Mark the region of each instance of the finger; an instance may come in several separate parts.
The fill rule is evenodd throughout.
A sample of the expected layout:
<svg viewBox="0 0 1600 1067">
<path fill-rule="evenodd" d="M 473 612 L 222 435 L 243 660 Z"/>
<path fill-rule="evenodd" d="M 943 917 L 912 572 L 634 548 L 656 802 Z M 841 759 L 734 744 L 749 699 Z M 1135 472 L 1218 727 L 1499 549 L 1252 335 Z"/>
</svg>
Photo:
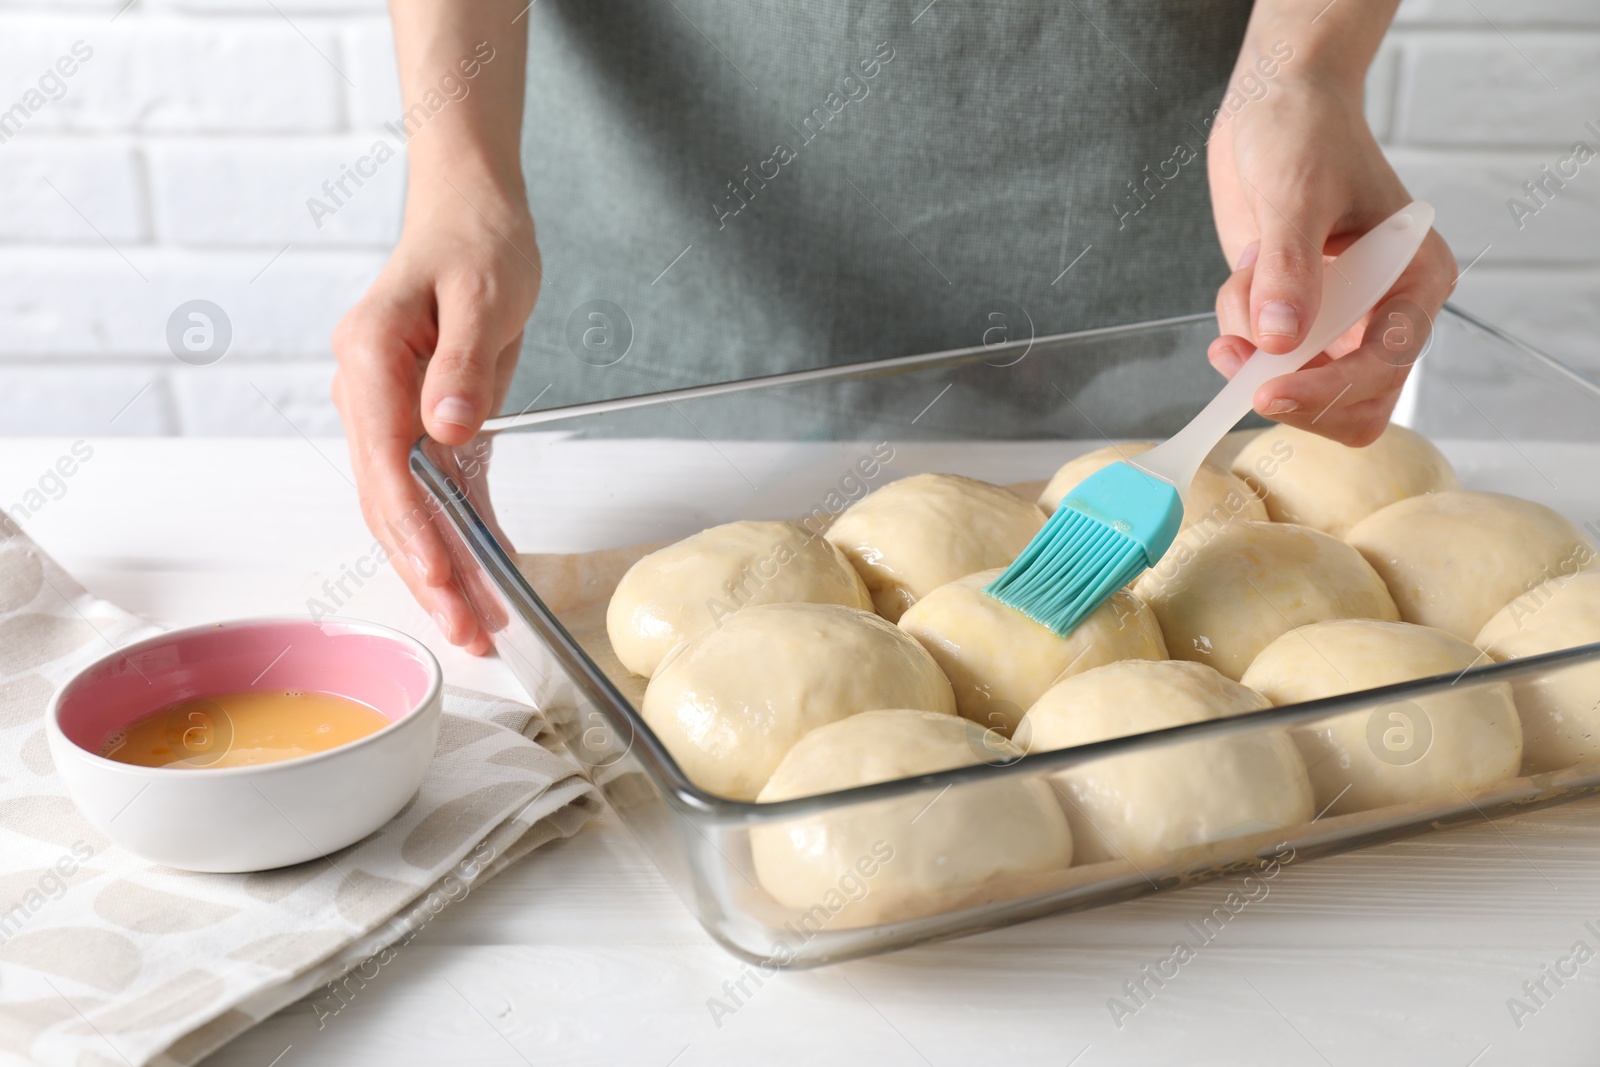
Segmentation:
<svg viewBox="0 0 1600 1067">
<path fill-rule="evenodd" d="M 1253 399 L 1257 410 L 1270 417 L 1355 445 L 1370 443 L 1384 429 L 1381 422 L 1374 426 L 1370 416 L 1381 409 L 1386 420 L 1412 367 L 1424 355 L 1434 319 L 1454 284 L 1454 265 L 1447 245 L 1433 233 L 1391 291 L 1367 319 L 1358 346 L 1330 361 L 1321 356 L 1301 370 L 1262 385 Z"/>
<path fill-rule="evenodd" d="M 445 606 L 446 619 L 434 618 L 435 624 L 446 637 L 472 655 L 484 656 L 494 651 L 489 621 L 479 616 L 458 584 L 463 579 L 451 573 L 449 591 L 454 594 L 451 602 Z M 492 507 L 488 504 L 487 463 L 491 440 L 482 439 L 471 464 L 465 467 L 463 473 L 469 482 L 483 482 L 472 492 L 475 496 L 481 493 L 483 498 L 473 502 L 480 509 L 479 516 L 502 544 L 510 545 L 511 541 L 500 528 Z M 521 331 L 499 352 L 496 370 L 491 411 L 499 411 L 511 384 L 521 349 L 522 336 Z"/>
<path fill-rule="evenodd" d="M 1251 333 L 1249 310 L 1249 296 L 1253 270 L 1259 252 L 1259 242 L 1253 241 L 1245 247 L 1235 270 L 1219 289 L 1215 309 L 1218 322 L 1219 337 L 1208 347 L 1208 358 L 1216 370 L 1230 380 L 1255 348 L 1248 339 Z"/>
<path fill-rule="evenodd" d="M 482 641 L 480 624 L 463 596 L 454 587 L 449 557 L 433 525 L 423 494 L 402 466 L 400 478 L 395 476 L 392 459 L 384 458 L 384 450 L 379 450 L 362 474 L 366 487 L 362 509 L 369 527 L 388 550 L 392 565 L 417 602 L 424 608 L 442 635 L 456 645 Z M 410 445 L 408 440 L 397 461 L 403 464 Z"/>
<path fill-rule="evenodd" d="M 406 549 L 413 550 L 424 539 L 440 547 L 442 560 L 423 573 L 416 565 L 417 556 L 414 551 L 392 552 L 389 560 L 415 600 L 429 616 L 440 633 L 447 641 L 459 645 L 481 644 L 485 640 L 480 621 L 457 586 L 458 579 L 451 571 L 449 557 L 443 551 L 436 532 L 430 522 L 403 544 Z M 380 515 L 382 504 L 375 493 L 363 507 L 370 526 L 390 531 L 396 530 L 396 525 Z"/>
<path fill-rule="evenodd" d="M 1318 421 L 1301 428 L 1353 448 L 1360 448 L 1372 444 L 1383 434 L 1400 397 L 1400 390 L 1388 394 L 1346 406 L 1336 406 L 1327 410 Z"/>
<path fill-rule="evenodd" d="M 1258 411 L 1278 420 L 1360 448 L 1379 437 L 1414 363 L 1425 348 L 1430 324 L 1428 317 L 1410 297 L 1402 294 L 1388 297 L 1370 317 L 1358 347 L 1331 360 L 1324 354 L 1301 370 L 1262 385 L 1253 400 Z"/>
<path fill-rule="evenodd" d="M 1247 337 L 1252 334 L 1249 310 L 1249 296 L 1260 247 L 1259 241 L 1252 241 L 1244 250 L 1233 272 L 1219 289 L 1216 304 L 1219 333 Z"/>
<path fill-rule="evenodd" d="M 1212 341 L 1207 350 L 1208 359 L 1217 370 L 1230 380 L 1234 377 L 1242 366 L 1258 349 L 1244 337 L 1233 335 L 1224 335 Z M 1315 367 L 1325 365 L 1332 358 L 1325 352 L 1314 356 L 1303 367 Z M 1346 348 L 1356 347 L 1353 343 Z"/>
<path fill-rule="evenodd" d="M 398 574 L 446 640 L 481 655 L 489 649 L 488 639 L 480 620 L 457 585 L 459 579 L 454 573 L 448 552 L 434 524 L 436 520 L 425 496 L 406 467 L 401 468 L 403 480 L 391 485 L 387 463 L 382 470 L 372 471 L 372 482 L 370 527 L 380 528 L 379 539 L 394 545 L 392 561 Z M 408 441 L 402 457 L 410 453 Z"/>
<path fill-rule="evenodd" d="M 449 559 L 431 525 L 423 494 L 407 467 L 410 446 L 423 432 L 414 407 L 421 383 L 415 344 L 427 339 L 418 326 L 396 306 L 375 308 L 358 307 L 337 331 L 333 346 L 340 365 L 335 384 L 335 397 L 345 424 L 355 478 L 368 528 L 386 548 L 395 564 L 428 585 L 442 585 L 449 577 Z"/>
<path fill-rule="evenodd" d="M 474 638 L 463 643 L 464 650 L 472 655 L 481 657 L 489 655 L 495 648 L 489 635 L 480 629 Z"/>
<path fill-rule="evenodd" d="M 426 431 L 442 444 L 465 444 L 477 433 L 483 420 L 494 414 L 501 354 L 524 327 L 520 316 L 496 290 L 496 283 L 487 279 L 441 281 L 437 292 L 439 337 L 428 364 L 420 401 Z"/>
<path fill-rule="evenodd" d="M 441 635 L 452 644 L 469 645 L 485 641 L 479 621 L 462 595 L 453 585 L 431 586 L 423 582 L 403 558 L 394 560 L 396 571 L 416 601 L 428 615 Z"/>
<path fill-rule="evenodd" d="M 1410 370 L 1410 365 L 1397 365 L 1387 362 L 1370 346 L 1364 345 L 1351 353 L 1315 368 L 1303 369 L 1263 385 L 1254 398 L 1256 410 L 1278 421 L 1353 444 L 1358 442 L 1347 440 L 1339 419 L 1329 422 L 1332 412 L 1376 399 L 1388 398 L 1391 409 Z"/>
<path fill-rule="evenodd" d="M 452 644 L 462 647 L 473 655 L 483 655 L 492 648 L 492 644 L 481 622 L 466 599 L 455 588 L 447 586 L 443 588 L 429 587 L 422 602 L 442 635 Z"/>
<path fill-rule="evenodd" d="M 519 361 L 523 338 L 523 333 L 520 329 L 499 354 L 496 370 L 491 413 L 498 413 L 502 408 L 513 381 L 516 368 Z"/>
<path fill-rule="evenodd" d="M 470 654 L 482 656 L 494 651 L 490 632 L 458 585 L 459 577 L 452 571 L 451 560 L 434 525 L 437 520 L 406 465 L 403 480 L 404 495 L 398 497 L 403 510 L 387 524 L 396 541 L 408 549 L 396 566 L 418 602 L 428 611 L 436 628 L 447 641 L 462 647 Z M 491 382 L 491 412 L 508 390 L 520 350 L 520 333 L 499 351 Z M 409 434 L 396 443 L 404 445 L 400 458 L 403 466 L 408 459 L 413 437 Z M 430 561 L 424 574 L 418 573 L 416 548 Z M 385 492 L 376 493 L 379 501 L 389 498 Z"/>
<path fill-rule="evenodd" d="M 409 471 L 409 451 L 424 429 L 418 410 L 424 375 L 420 357 L 439 348 L 433 321 L 435 301 L 428 287 L 404 287 L 367 298 L 340 323 L 333 342 L 339 365 L 332 392 L 346 427 L 354 473 L 368 527 L 388 551 L 392 565 L 445 639 L 479 656 L 492 649 L 487 630 L 457 587 L 448 553 L 433 523 L 426 496 Z M 509 366 L 495 368 L 490 376 L 491 406 L 503 391 L 515 362 L 516 348 L 509 348 Z"/>
<path fill-rule="evenodd" d="M 1234 335 L 1223 335 L 1212 341 L 1207 350 L 1207 358 L 1214 368 L 1227 379 L 1231 380 L 1249 357 L 1254 348 L 1247 339 Z"/>
<path fill-rule="evenodd" d="M 1320 308 L 1323 263 L 1322 250 L 1333 220 L 1318 213 L 1298 211 L 1292 220 L 1268 205 L 1262 212 L 1260 252 L 1253 269 L 1249 301 L 1252 336 L 1259 347 L 1271 353 L 1289 352 L 1301 342 Z"/>
</svg>

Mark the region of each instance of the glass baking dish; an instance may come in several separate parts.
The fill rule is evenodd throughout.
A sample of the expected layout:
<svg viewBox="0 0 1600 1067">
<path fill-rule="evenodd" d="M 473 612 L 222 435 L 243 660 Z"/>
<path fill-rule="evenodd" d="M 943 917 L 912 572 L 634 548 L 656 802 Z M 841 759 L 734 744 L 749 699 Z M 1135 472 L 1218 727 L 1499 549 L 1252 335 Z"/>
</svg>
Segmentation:
<svg viewBox="0 0 1600 1067">
<path fill-rule="evenodd" d="M 791 374 L 528 413 L 458 449 L 420 441 L 410 457 L 452 554 L 462 590 L 493 634 L 498 651 L 599 783 L 608 801 L 714 939 L 764 970 L 842 960 L 1238 873 L 1273 878 L 1283 865 L 1417 832 L 1584 796 L 1600 788 L 1600 768 L 1550 771 L 1392 808 L 1320 817 L 1292 830 L 1239 828 L 1233 837 L 1157 856 L 1131 856 L 920 892 L 905 873 L 926 861 L 912 823 L 932 809 L 946 827 L 977 818 L 997 791 L 1059 789 L 1072 769 L 1177 745 L 1201 760 L 1213 745 L 1266 736 L 1337 713 L 1387 714 L 1388 709 L 1431 707 L 1435 719 L 1462 705 L 1450 697 L 1571 677 L 1600 690 L 1600 643 L 1359 693 L 1016 758 L 995 746 L 961 769 L 777 803 L 743 803 L 708 794 L 688 780 L 636 710 L 643 684 L 616 665 L 599 622 L 617 575 L 647 549 L 729 520 L 826 517 L 889 479 L 938 470 L 1014 485 L 1047 479 L 1064 460 L 1112 439 L 1167 436 L 1190 418 L 1221 385 L 1202 355 L 1216 328 L 1211 315 L 1195 316 Z M 1465 313 L 1446 307 L 1412 376 L 1395 419 L 1432 438 L 1452 460 L 1466 488 L 1508 492 L 1557 508 L 1594 538 L 1600 513 L 1600 385 Z M 752 840 L 804 826 L 849 826 L 875 840 L 808 899 L 792 884 L 770 893 L 753 861 Z"/>
</svg>

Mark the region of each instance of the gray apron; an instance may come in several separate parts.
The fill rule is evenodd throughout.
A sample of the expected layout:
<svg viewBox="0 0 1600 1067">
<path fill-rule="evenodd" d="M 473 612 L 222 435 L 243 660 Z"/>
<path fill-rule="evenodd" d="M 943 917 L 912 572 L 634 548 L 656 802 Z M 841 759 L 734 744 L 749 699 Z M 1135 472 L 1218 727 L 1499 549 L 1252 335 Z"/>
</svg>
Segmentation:
<svg viewBox="0 0 1600 1067">
<path fill-rule="evenodd" d="M 1204 136 L 1236 56 L 1251 5 L 1243 0 L 1102 0 L 886 3 L 869 0 L 545 0 L 532 6 L 523 164 L 546 275 L 506 411 L 537 408 L 1208 310 L 1227 271 L 1216 241 L 1205 173 Z M 714 433 L 759 434 L 773 430 L 765 416 L 742 428 L 726 404 Z"/>
</svg>

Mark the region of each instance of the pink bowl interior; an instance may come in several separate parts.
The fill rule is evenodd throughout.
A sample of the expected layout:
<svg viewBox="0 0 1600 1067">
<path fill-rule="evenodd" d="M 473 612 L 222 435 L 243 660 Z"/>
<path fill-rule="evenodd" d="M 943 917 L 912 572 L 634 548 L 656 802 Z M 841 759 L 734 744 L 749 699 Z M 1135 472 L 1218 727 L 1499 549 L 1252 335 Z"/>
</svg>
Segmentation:
<svg viewBox="0 0 1600 1067">
<path fill-rule="evenodd" d="M 399 720 L 425 700 L 431 685 L 430 665 L 405 644 L 385 636 L 367 633 L 334 621 L 274 620 L 226 624 L 158 638 L 107 658 L 72 681 L 60 696 L 57 719 L 65 736 L 79 747 L 97 754 L 108 735 L 157 710 L 185 700 L 239 691 L 294 689 L 320 691 L 350 698 L 372 707 L 391 721 Z"/>
</svg>

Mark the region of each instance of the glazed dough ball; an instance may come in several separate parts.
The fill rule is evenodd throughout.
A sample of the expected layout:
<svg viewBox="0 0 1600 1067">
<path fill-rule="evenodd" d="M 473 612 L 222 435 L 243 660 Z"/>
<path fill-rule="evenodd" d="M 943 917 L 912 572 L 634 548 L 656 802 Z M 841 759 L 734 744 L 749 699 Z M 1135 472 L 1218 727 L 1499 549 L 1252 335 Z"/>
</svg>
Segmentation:
<svg viewBox="0 0 1600 1067">
<path fill-rule="evenodd" d="M 1203 523 L 1180 535 L 1165 557 L 1133 586 L 1158 616 L 1170 656 L 1207 664 L 1237 681 L 1258 653 L 1280 635 L 1296 627 L 1332 618 L 1371 618 L 1395 622 L 1400 615 L 1378 575 L 1354 549 L 1339 540 L 1304 526 L 1267 522 Z"/>
<path fill-rule="evenodd" d="M 1375 443 L 1355 449 L 1304 430 L 1282 425 L 1266 430 L 1249 442 L 1233 460 L 1232 471 L 1265 494 L 1265 506 L 1273 521 L 1301 524 L 1343 538 L 1354 525 L 1382 507 L 1412 496 L 1460 488 L 1459 480 L 1447 459 L 1430 441 L 1412 430 L 1391 423 Z"/>
<path fill-rule="evenodd" d="M 1106 758 L 1058 772 L 1058 782 L 1071 801 L 1067 806 L 1079 864 L 1125 857 L 1136 863 L 1173 850 L 1310 821 L 1314 813 L 1311 790 L 1301 758 L 1285 730 L 1264 729 Z M 1269 705 L 1265 698 L 1204 665 L 1172 660 L 1117 662 L 1056 683 L 1031 709 L 1019 729 L 1032 753 L 1261 710 Z"/>
<path fill-rule="evenodd" d="M 808 912 L 820 906 L 829 913 L 857 912 L 834 922 L 840 926 L 893 921 L 949 908 L 954 897 L 988 889 L 992 895 L 1005 895 L 1003 881 L 1066 868 L 1071 862 L 1073 837 L 1048 782 L 1039 777 L 1013 776 L 957 786 L 937 796 L 922 792 L 830 813 L 751 829 L 752 859 L 760 881 L 781 904 Z M 821 727 L 803 737 L 782 761 L 758 799 L 771 802 L 941 771 L 997 757 L 1015 759 L 1022 751 L 962 718 L 914 710 L 873 710 Z"/>
<path fill-rule="evenodd" d="M 1467 491 L 1447 491 L 1409 498 L 1385 507 L 1358 523 L 1346 537 L 1383 577 L 1404 620 L 1441 629 L 1471 641 L 1495 612 L 1533 585 L 1594 565 L 1595 553 L 1572 523 L 1549 507 L 1502 494 Z"/>
<path fill-rule="evenodd" d="M 1508 683 L 1466 685 L 1454 691 L 1389 702 L 1297 727 L 1291 732 L 1309 771 L 1318 810 L 1341 814 L 1438 797 L 1449 797 L 1515 776 L 1522 757 L 1522 733 Z M 1440 675 L 1457 675 L 1485 659 L 1478 648 L 1442 630 L 1405 623 L 1364 620 L 1334 620 L 1300 627 L 1278 638 L 1257 657 L 1242 681 L 1279 706 Z"/>
<path fill-rule="evenodd" d="M 1524 773 L 1535 774 L 1553 770 L 1600 764 L 1600 662 L 1547 670 L 1538 676 L 1515 679 L 1512 684 L 1523 727 Z M 1553 578 L 1513 600 L 1494 615 L 1478 634 L 1475 644 L 1497 660 L 1504 661 L 1600 641 L 1600 572 L 1586 571 L 1569 578 Z"/>
<path fill-rule="evenodd" d="M 968 576 L 935 589 L 904 613 L 898 625 L 927 648 L 953 685 L 959 714 L 1009 737 L 1025 712 L 1055 681 L 1120 659 L 1166 659 L 1162 635 L 1154 614 L 1139 598 L 1124 589 L 1116 592 L 1065 638 L 983 592 L 983 587 L 1003 572 L 1001 567 Z"/>
<path fill-rule="evenodd" d="M 1267 510 L 1248 485 L 1223 468 L 1206 462 L 1198 469 L 1185 502 L 1181 528 L 1186 528 L 1205 518 L 1223 521 L 1235 518 L 1264 521 L 1268 518 Z M 1110 446 L 1076 457 L 1058 470 L 1039 497 L 1039 504 L 1046 513 L 1053 513 L 1067 494 L 1089 476 L 1116 462 L 1148 451 L 1155 446 L 1153 442 L 1143 441 Z"/>
<path fill-rule="evenodd" d="M 727 618 L 722 626 L 676 647 L 661 663 L 646 690 L 641 709 L 643 717 L 691 780 L 712 793 L 738 800 L 753 800 L 792 745 L 814 728 L 873 708 L 908 707 L 954 715 L 955 703 L 951 687 L 932 658 L 914 639 L 870 612 L 836 605 L 768 604 L 745 609 Z"/>
<path fill-rule="evenodd" d="M 824 536 L 843 551 L 862 576 L 880 616 L 896 622 L 907 608 L 937 587 L 973 572 L 1009 564 L 1045 522 L 1044 512 L 1005 489 L 970 478 L 946 474 L 919 474 L 887 484 L 851 506 L 834 522 Z"/>
<path fill-rule="evenodd" d="M 832 603 L 871 611 L 871 599 L 855 570 L 834 546 L 791 522 L 740 521 L 714 527 L 643 557 L 624 574 L 609 602 L 606 618 L 607 633 L 620 662 L 634 673 L 649 677 L 666 653 L 681 642 L 715 628 L 722 619 L 741 607 L 765 603 Z"/>
</svg>

